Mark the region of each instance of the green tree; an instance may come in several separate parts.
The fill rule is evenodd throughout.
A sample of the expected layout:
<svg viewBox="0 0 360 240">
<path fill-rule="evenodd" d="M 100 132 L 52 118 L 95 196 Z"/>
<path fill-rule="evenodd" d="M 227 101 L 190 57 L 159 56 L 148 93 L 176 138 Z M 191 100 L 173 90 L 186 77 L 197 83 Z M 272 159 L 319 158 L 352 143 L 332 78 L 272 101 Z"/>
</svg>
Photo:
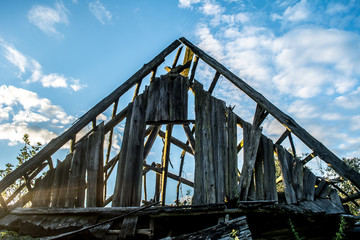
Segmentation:
<svg viewBox="0 0 360 240">
<path fill-rule="evenodd" d="M 358 193 L 357 189 L 350 181 L 342 179 L 332 168 L 328 166 L 325 170 L 325 176 L 328 178 L 334 179 L 335 178 L 341 180 L 335 185 L 344 191 L 347 195 L 350 195 Z M 351 167 L 355 170 L 359 172 L 360 172 L 360 158 L 356 157 L 352 158 L 344 158 L 342 159 L 347 165 Z M 353 202 L 351 201 L 347 203 L 352 214 L 357 215 L 359 215 L 360 211 L 359 207 L 360 203 L 360 199 L 357 199 Z M 347 196 L 339 191 L 339 195 L 343 198 Z"/>
<path fill-rule="evenodd" d="M 40 149 L 42 145 L 39 142 L 35 145 L 31 145 L 29 138 L 29 135 L 25 133 L 23 137 L 24 145 L 20 150 L 20 152 L 17 157 L 17 164 L 15 167 L 13 164 L 9 163 L 5 164 L 6 168 L 2 170 L 0 170 L 0 177 L 3 178 L 10 173 L 16 168 L 35 155 Z M 7 199 L 10 196 L 22 185 L 26 182 L 24 178 L 20 178 L 14 183 L 5 190 L 2 194 L 3 197 Z M 22 191 L 18 196 L 23 194 L 27 191 L 25 187 Z M 12 201 L 16 200 L 15 201 L 19 198 L 16 198 Z"/>
</svg>

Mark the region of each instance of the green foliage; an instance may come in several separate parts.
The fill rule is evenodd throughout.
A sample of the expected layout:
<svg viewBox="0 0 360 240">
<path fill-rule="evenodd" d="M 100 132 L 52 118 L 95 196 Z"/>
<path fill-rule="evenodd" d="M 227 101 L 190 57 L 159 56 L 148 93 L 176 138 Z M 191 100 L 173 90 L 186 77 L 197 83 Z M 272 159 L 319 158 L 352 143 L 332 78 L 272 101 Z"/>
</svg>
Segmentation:
<svg viewBox="0 0 360 240">
<path fill-rule="evenodd" d="M 300 240 L 304 239 L 302 236 L 301 238 L 298 232 L 297 232 L 293 223 L 291 219 L 289 217 L 289 223 L 291 231 L 293 235 L 296 240 Z"/>
<path fill-rule="evenodd" d="M 20 149 L 20 152 L 16 158 L 18 162 L 16 166 L 10 163 L 5 164 L 6 168 L 2 170 L 0 170 L 0 177 L 3 178 L 13 171 L 16 168 L 32 157 L 39 151 L 41 147 L 41 143 L 38 142 L 36 145 L 31 145 L 28 134 L 24 134 L 23 138 L 22 138 L 24 142 L 24 146 Z M 3 198 L 7 198 L 12 195 L 11 194 L 23 184 L 24 184 L 26 179 L 22 178 L 18 180 L 13 184 L 6 189 L 2 194 Z M 21 193 L 20 195 L 24 194 L 26 190 L 24 189 Z M 17 199 L 18 198 L 13 199 L 16 201 Z"/>
<path fill-rule="evenodd" d="M 336 233 L 334 238 L 332 239 L 336 240 L 340 240 L 345 239 L 346 235 L 345 234 L 345 230 L 347 226 L 347 223 L 344 217 L 342 216 L 341 216 L 339 225 L 339 229 Z"/>
<path fill-rule="evenodd" d="M 347 195 L 351 195 L 356 193 L 358 192 L 356 188 L 351 182 L 347 180 L 344 180 L 335 184 L 344 191 Z M 360 172 L 360 158 L 355 157 L 353 158 L 343 158 L 343 160 L 347 165 L 351 167 L 358 172 Z M 325 176 L 328 178 L 340 178 L 340 177 L 332 168 L 328 166 L 325 170 Z M 348 202 L 347 204 L 349 207 L 350 212 L 354 215 L 359 215 L 360 211 L 360 209 L 352 202 Z M 347 197 L 346 196 L 346 195 L 339 192 L 339 195 L 343 198 Z M 357 202 L 356 203 L 360 205 L 360 200 L 358 199 L 353 201 Z"/>
<path fill-rule="evenodd" d="M 17 233 L 13 231 L 1 230 L 0 233 L 0 239 L 15 240 L 31 240 L 36 239 L 29 236 L 19 236 L 18 233 Z"/>
<path fill-rule="evenodd" d="M 228 235 L 230 236 L 232 240 L 239 240 L 238 235 L 237 237 L 238 231 L 239 230 L 235 230 L 233 229 L 231 233 Z"/>
</svg>

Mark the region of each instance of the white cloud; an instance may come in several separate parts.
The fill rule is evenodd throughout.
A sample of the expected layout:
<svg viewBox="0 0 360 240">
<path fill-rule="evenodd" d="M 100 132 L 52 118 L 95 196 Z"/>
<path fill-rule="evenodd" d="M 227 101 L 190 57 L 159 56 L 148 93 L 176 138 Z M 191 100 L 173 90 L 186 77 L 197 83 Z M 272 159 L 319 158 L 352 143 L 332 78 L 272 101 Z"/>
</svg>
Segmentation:
<svg viewBox="0 0 360 240">
<path fill-rule="evenodd" d="M 218 40 L 214 38 L 214 36 L 210 33 L 210 29 L 208 27 L 204 26 L 199 26 L 197 31 L 197 35 L 198 35 L 200 41 L 199 45 L 202 49 L 210 54 L 219 60 L 223 59 L 222 46 Z"/>
<path fill-rule="evenodd" d="M 52 87 L 57 88 L 61 87 L 66 88 L 67 86 L 67 80 L 64 76 L 60 74 L 53 73 L 42 77 L 42 79 L 41 80 L 44 87 Z"/>
<path fill-rule="evenodd" d="M 345 95 L 340 96 L 335 98 L 335 104 L 342 107 L 346 109 L 360 109 L 360 100 L 359 102 L 360 96 L 360 87 L 357 88 L 357 89 Z"/>
<path fill-rule="evenodd" d="M 60 37 L 64 36 L 56 30 L 55 25 L 61 23 L 68 24 L 67 12 L 68 12 L 64 5 L 60 2 L 56 3 L 55 8 L 52 8 L 48 6 L 44 5 L 36 5 L 31 8 L 28 14 L 28 20 L 39 28 L 44 32 L 48 34 L 53 35 Z"/>
<path fill-rule="evenodd" d="M 8 123 L 4 124 L 0 124 L 0 140 L 5 140 L 9 141 L 9 145 L 12 146 L 23 142 L 22 138 L 26 132 L 30 137 L 30 142 L 33 143 L 40 142 L 41 144 L 45 144 L 49 142 L 49 141 L 57 136 L 56 134 L 43 128 L 41 128 L 29 125 L 25 123 Z"/>
<path fill-rule="evenodd" d="M 34 59 L 28 56 L 26 56 L 14 47 L 2 40 L 0 43 L 0 47 L 3 47 L 4 51 L 5 58 L 16 67 L 20 70 L 18 77 L 22 79 L 22 76 L 27 74 L 28 78 L 25 82 L 28 83 L 37 82 L 41 82 L 43 87 L 64 88 L 69 88 L 69 87 L 75 91 L 77 91 L 85 87 L 87 85 L 80 84 L 80 79 L 68 78 L 61 74 L 57 73 L 51 73 L 46 75 L 43 71 L 41 64 Z"/>
<path fill-rule="evenodd" d="M 8 45 L 4 44 L 3 46 L 5 50 L 5 55 L 6 59 L 16 66 L 17 67 L 18 67 L 21 73 L 24 73 L 27 65 L 27 59 L 24 55 L 14 48 Z"/>
<path fill-rule="evenodd" d="M 287 111 L 290 113 L 292 113 L 298 118 L 306 119 L 307 118 L 315 118 L 319 116 L 319 112 L 317 108 L 309 103 L 306 102 L 302 100 L 295 100 L 290 106 Z"/>
<path fill-rule="evenodd" d="M 179 5 L 177 5 L 181 8 L 191 8 L 193 4 L 199 3 L 202 0 L 179 0 Z"/>
<path fill-rule="evenodd" d="M 360 130 L 360 115 L 356 115 L 352 117 L 351 120 L 351 128 L 353 131 Z"/>
<path fill-rule="evenodd" d="M 89 9 L 92 14 L 103 24 L 107 23 L 105 22 L 110 22 L 112 17 L 111 13 L 105 7 L 100 1 L 101 0 L 95 0 L 97 1 L 90 2 L 89 5 Z"/>
<path fill-rule="evenodd" d="M 287 8 L 284 13 L 283 16 L 284 19 L 294 22 L 305 20 L 308 18 L 309 18 L 310 12 L 307 5 L 307 1 L 305 0 L 301 0 L 301 1 L 294 5 L 295 6 L 289 7 Z"/>
<path fill-rule="evenodd" d="M 40 98 L 36 93 L 23 89 L 12 86 L 0 85 L 0 139 L 4 140 L 8 140 L 10 145 L 13 145 L 22 142 L 22 137 L 24 133 L 28 133 L 33 141 L 36 142 L 46 143 L 56 136 L 56 134 L 48 129 L 53 128 L 54 120 L 56 123 L 55 129 L 59 126 L 66 126 L 75 120 L 75 118 L 66 114 L 60 106 L 52 105 L 51 101 L 45 98 Z"/>
<path fill-rule="evenodd" d="M 210 1 L 205 1 L 205 2 L 200 8 L 201 12 L 206 15 L 211 15 L 213 16 L 220 15 L 222 14 L 224 10 L 220 5 Z"/>
</svg>

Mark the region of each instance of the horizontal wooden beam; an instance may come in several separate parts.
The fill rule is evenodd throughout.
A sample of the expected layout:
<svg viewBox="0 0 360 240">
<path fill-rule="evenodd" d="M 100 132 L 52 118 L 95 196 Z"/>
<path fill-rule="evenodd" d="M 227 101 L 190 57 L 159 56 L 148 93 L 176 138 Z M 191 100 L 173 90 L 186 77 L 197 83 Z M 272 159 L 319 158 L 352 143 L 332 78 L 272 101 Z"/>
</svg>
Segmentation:
<svg viewBox="0 0 360 240">
<path fill-rule="evenodd" d="M 181 182 L 191 187 L 194 187 L 194 183 L 191 181 L 187 179 L 180 177 L 177 175 L 170 172 L 168 172 L 168 177 L 174 180 L 179 181 L 180 178 Z M 143 166 L 152 170 L 153 171 L 158 172 L 156 173 L 162 174 L 162 170 L 161 169 L 156 167 L 154 164 L 150 165 L 146 163 L 144 163 Z"/>
<path fill-rule="evenodd" d="M 186 144 L 174 137 L 171 137 L 171 143 L 175 144 L 175 145 L 189 153 L 193 155 L 193 152 L 190 146 Z M 164 132 L 160 130 L 159 132 L 159 136 L 164 139 L 165 139 L 165 134 L 166 136 L 165 132 Z"/>
<path fill-rule="evenodd" d="M 52 140 L 45 146 L 33 157 L 24 163 L 0 181 L 0 193 L 2 193 L 5 189 L 22 176 L 33 169 L 53 154 L 59 149 L 75 135 L 101 113 L 105 111 L 112 103 L 126 92 L 133 86 L 149 74 L 152 70 L 163 62 L 166 56 L 182 44 L 177 40 L 176 40 L 152 60 L 146 64 L 125 82 L 86 113 L 66 131 L 58 137 Z"/>
</svg>

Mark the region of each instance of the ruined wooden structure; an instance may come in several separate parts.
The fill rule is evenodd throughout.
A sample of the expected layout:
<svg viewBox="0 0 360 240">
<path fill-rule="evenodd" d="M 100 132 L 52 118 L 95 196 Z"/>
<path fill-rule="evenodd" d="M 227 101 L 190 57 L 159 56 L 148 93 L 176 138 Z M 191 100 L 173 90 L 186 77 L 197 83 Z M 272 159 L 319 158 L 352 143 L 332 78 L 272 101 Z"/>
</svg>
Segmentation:
<svg viewBox="0 0 360 240">
<path fill-rule="evenodd" d="M 360 189 L 360 174 L 349 167 L 292 119 L 236 75 L 184 38 L 179 38 L 84 115 L 61 135 L 51 141 L 36 155 L 0 181 L 0 193 L 4 191 L 18 179 L 25 178 L 27 182 L 6 199 L 0 196 L 0 202 L 5 215 L 0 221 L 0 226 L 20 231 L 26 225 L 34 231 L 24 233 L 38 236 L 55 235 L 63 232 L 68 237 L 88 231 L 96 238 L 111 239 L 144 236 L 152 238 L 166 237 L 170 230 L 182 236 L 174 239 L 184 239 L 190 230 L 203 234 L 199 229 L 205 229 L 220 222 L 237 223 L 243 238 L 250 239 L 251 234 L 242 216 L 246 215 L 251 225 L 260 214 L 269 214 L 276 211 L 315 216 L 317 214 L 340 215 L 345 213 L 341 199 L 329 181 L 317 177 L 304 165 L 316 155 L 331 166 L 343 178 L 351 181 L 356 187 Z M 221 75 L 257 103 L 252 123 L 245 121 L 220 99 L 215 98 L 212 94 Z M 169 178 L 193 188 L 192 206 L 165 206 Z M 263 134 L 261 125 L 267 116 L 272 116 L 285 127 L 284 133 L 275 142 Z M 216 71 L 208 90 L 195 78 L 198 61 L 202 61 Z M 125 120 L 121 149 L 114 157 L 110 157 L 114 128 Z M 171 145 L 182 149 L 180 174 L 169 172 Z M 194 155 L 194 179 L 185 179 L 181 174 L 185 154 Z M 147 163 L 147 158 L 157 138 L 163 139 L 163 151 L 158 163 Z M 146 194 L 146 176 L 149 171 L 156 171 L 154 198 L 148 201 Z M 308 146 L 312 153 L 301 161 L 296 155 L 294 136 Z M 166 67 L 168 74 L 157 76 L 158 68 L 167 56 L 177 49 L 172 67 Z M 135 86 L 134 100 L 118 112 L 118 105 L 122 95 Z M 69 142 L 71 152 L 61 161 L 53 162 L 52 156 Z M 185 220 L 198 228 L 181 227 L 165 223 L 167 218 Z M 112 118 L 106 122 L 97 122 L 97 117 L 112 106 Z M 186 140 L 177 139 L 172 129 L 178 125 L 182 126 Z M 194 119 L 189 119 L 189 94 L 194 94 Z M 109 179 L 114 179 L 115 185 L 112 196 L 107 196 Z M 275 161 L 279 161 L 282 176 L 277 180 Z M 149 205 L 158 202 L 163 206 L 141 209 L 142 204 Z M 90 124 L 93 128 L 86 134 L 80 137 L 80 132 Z M 291 151 L 281 145 L 286 138 L 290 141 Z M 141 85 L 149 75 L 149 84 L 140 93 Z M 277 184 L 281 181 L 284 187 L 284 193 L 278 193 Z M 243 156 L 242 167 L 238 170 L 239 155 Z M 185 46 L 182 65 L 177 63 Z M 205 216 L 209 221 L 200 220 L 199 216 Z M 253 236 L 265 236 L 260 231 Z M 195 220 L 191 221 L 185 216 L 192 216 Z M 31 208 L 22 208 L 30 203 Z M 169 229 L 158 227 L 162 224 Z M 204 221 L 203 226 L 197 221 Z"/>
</svg>

